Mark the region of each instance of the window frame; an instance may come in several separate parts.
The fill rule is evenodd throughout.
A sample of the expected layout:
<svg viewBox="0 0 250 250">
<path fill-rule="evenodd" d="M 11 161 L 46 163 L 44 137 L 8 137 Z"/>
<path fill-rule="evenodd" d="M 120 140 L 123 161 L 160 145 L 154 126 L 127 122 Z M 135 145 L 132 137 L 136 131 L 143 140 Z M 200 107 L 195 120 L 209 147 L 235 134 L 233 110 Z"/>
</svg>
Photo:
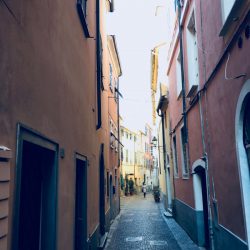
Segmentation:
<svg viewBox="0 0 250 250">
<path fill-rule="evenodd" d="M 114 89 L 113 91 L 113 68 L 111 63 L 109 63 L 109 87 L 112 93 L 113 93 Z"/>
<path fill-rule="evenodd" d="M 227 1 L 228 4 L 228 0 L 222 0 L 220 1 L 221 3 L 221 10 L 222 20 L 223 24 L 225 24 L 229 16 L 231 11 L 232 11 L 233 7 L 235 4 L 236 0 L 232 0 L 232 3 L 231 8 L 229 8 L 226 14 L 225 2 Z"/>
<path fill-rule="evenodd" d="M 197 35 L 196 22 L 195 9 L 193 8 L 189 16 L 188 21 L 186 27 L 186 37 L 187 51 L 188 71 L 188 92 L 187 97 L 191 97 L 191 96 L 198 87 L 199 85 L 199 69 L 198 48 L 198 42 Z"/>
<path fill-rule="evenodd" d="M 179 51 L 176 58 L 176 88 L 177 98 L 178 100 L 181 96 L 182 92 L 182 85 L 181 70 L 180 52 L 181 51 Z"/>
<path fill-rule="evenodd" d="M 219 35 L 220 36 L 226 36 L 231 28 L 235 27 L 236 24 L 235 19 L 239 19 L 244 11 L 244 4 L 248 3 L 247 2 L 247 0 L 234 0 L 234 4 L 233 2 L 231 9 L 228 12 L 226 16 L 225 17 L 224 8 L 224 1 L 226 0 L 222 0 L 220 1 L 221 9 L 222 27 L 220 32 Z"/>
<path fill-rule="evenodd" d="M 183 136 L 182 131 L 184 130 L 184 126 L 182 125 L 180 128 L 180 140 L 181 156 L 182 173 L 182 178 L 185 179 L 189 179 L 189 172 L 188 159 L 187 144 L 186 146 L 183 142 Z M 185 149 L 185 153 L 184 151 Z"/>
<path fill-rule="evenodd" d="M 178 160 L 177 144 L 176 135 L 175 133 L 173 136 L 172 142 L 173 148 L 173 156 L 174 172 L 174 176 L 175 178 L 179 178 Z"/>
</svg>

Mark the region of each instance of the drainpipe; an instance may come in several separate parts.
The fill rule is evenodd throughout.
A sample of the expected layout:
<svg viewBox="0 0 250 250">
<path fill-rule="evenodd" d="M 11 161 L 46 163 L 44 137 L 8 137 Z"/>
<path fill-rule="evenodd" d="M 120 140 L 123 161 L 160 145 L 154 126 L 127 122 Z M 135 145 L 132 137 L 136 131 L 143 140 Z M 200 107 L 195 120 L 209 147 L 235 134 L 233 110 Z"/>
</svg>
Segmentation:
<svg viewBox="0 0 250 250">
<path fill-rule="evenodd" d="M 102 115 L 101 104 L 101 95 L 102 77 L 102 73 L 101 66 L 102 68 L 101 53 L 101 49 L 100 38 L 101 40 L 100 33 L 100 0 L 96 0 L 96 60 L 97 64 L 96 66 L 97 88 L 97 121 L 96 130 L 100 129 L 102 124 L 101 113 Z"/>
<path fill-rule="evenodd" d="M 117 84 L 117 117 L 118 133 L 118 146 L 119 144 L 118 151 L 118 166 L 120 167 L 121 158 L 120 157 L 120 118 L 119 120 L 120 112 L 120 105 L 119 100 L 120 102 L 119 93 L 120 93 L 119 86 L 119 79 L 118 77 Z"/>
<path fill-rule="evenodd" d="M 162 129 L 162 138 L 163 148 L 163 152 L 164 168 L 165 172 L 166 186 L 166 192 L 168 196 L 168 186 L 167 188 L 168 183 L 166 182 L 168 182 L 167 177 L 168 173 L 166 163 L 166 150 L 165 133 L 165 126 L 164 128 L 165 120 L 164 114 L 161 110 L 161 114 L 159 114 L 159 110 L 157 110 L 157 115 L 161 117 Z M 168 207 L 170 208 L 169 204 L 168 202 Z"/>
<path fill-rule="evenodd" d="M 208 218 L 209 236 L 209 246 L 211 250 L 214 250 L 214 236 L 213 231 L 212 212 L 211 201 L 210 192 L 211 194 L 210 187 L 209 168 L 208 160 L 208 156 L 206 150 L 205 140 L 204 127 L 204 123 L 202 111 L 201 98 L 201 92 L 199 95 L 199 108 L 201 123 L 201 131 L 202 139 L 203 151 L 203 155 L 202 159 L 204 160 L 205 164 L 205 170 L 206 182 L 207 200 Z"/>
<path fill-rule="evenodd" d="M 162 125 L 162 133 L 163 147 L 163 151 L 164 165 L 164 169 L 166 173 L 166 151 L 165 136 L 165 126 L 164 128 L 165 120 L 164 113 L 161 112 L 161 114 L 158 113 L 158 114 L 161 118 L 162 122 L 161 121 Z"/>
<path fill-rule="evenodd" d="M 205 170 L 206 180 L 207 200 L 208 217 L 209 235 L 209 241 L 210 249 L 213 250 L 215 249 L 214 244 L 214 239 L 213 226 L 212 217 L 211 196 L 210 185 L 209 168 L 208 155 L 206 150 L 205 137 L 204 121 L 202 107 L 202 92 L 200 91 L 198 95 L 199 101 L 199 109 L 201 124 L 201 134 L 202 138 L 203 154 L 203 159 L 205 162 Z M 203 31 L 202 8 L 202 4 L 200 0 L 200 7 L 201 15 L 200 19 L 201 31 L 201 38 L 203 57 L 203 65 L 202 63 L 204 73 L 204 77 L 206 80 L 206 55 L 204 50 L 203 35 Z M 205 94 L 206 96 L 206 92 L 205 90 Z"/>
<path fill-rule="evenodd" d="M 181 21 L 181 5 L 180 0 L 177 0 L 178 8 L 178 22 L 179 32 L 180 50 L 181 69 L 182 88 L 182 96 L 183 114 L 184 130 L 184 142 L 186 150 L 187 151 L 188 132 L 187 125 L 186 106 L 186 95 L 185 82 L 184 69 L 183 50 L 182 28 Z"/>
<path fill-rule="evenodd" d="M 117 122 L 118 130 L 117 128 L 118 132 L 118 168 L 120 168 L 121 159 L 120 158 L 120 145 L 121 147 L 120 142 L 120 122 L 119 115 L 120 117 L 120 112 L 119 107 L 120 109 L 119 102 L 119 79 L 118 77 L 117 84 Z M 120 194 L 119 197 L 119 213 L 121 209 L 120 204 Z M 118 179 L 120 183 L 120 178 L 121 174 L 120 173 L 118 177 Z M 119 187 L 119 191 L 120 193 L 120 189 Z"/>
</svg>

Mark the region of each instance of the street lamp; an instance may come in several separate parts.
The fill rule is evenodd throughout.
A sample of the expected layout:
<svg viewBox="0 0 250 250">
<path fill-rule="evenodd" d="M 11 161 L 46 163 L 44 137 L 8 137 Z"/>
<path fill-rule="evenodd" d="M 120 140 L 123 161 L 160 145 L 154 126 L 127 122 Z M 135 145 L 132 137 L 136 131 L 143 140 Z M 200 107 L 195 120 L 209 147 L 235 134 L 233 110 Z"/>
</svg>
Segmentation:
<svg viewBox="0 0 250 250">
<path fill-rule="evenodd" d="M 154 136 L 152 140 L 152 143 L 151 143 L 153 147 L 157 147 L 157 138 Z"/>
</svg>

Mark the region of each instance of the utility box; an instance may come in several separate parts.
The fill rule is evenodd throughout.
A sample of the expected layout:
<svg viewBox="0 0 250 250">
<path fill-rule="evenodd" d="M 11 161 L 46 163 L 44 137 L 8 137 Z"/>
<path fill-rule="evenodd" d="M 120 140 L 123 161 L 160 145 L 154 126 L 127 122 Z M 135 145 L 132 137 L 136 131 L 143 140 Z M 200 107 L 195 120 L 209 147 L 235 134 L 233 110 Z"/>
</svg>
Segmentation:
<svg viewBox="0 0 250 250">
<path fill-rule="evenodd" d="M 10 159 L 12 158 L 12 154 L 11 150 L 3 146 L 0 146 L 0 249 L 3 250 L 7 250 L 7 244 L 8 224 L 9 205 L 10 187 Z"/>
</svg>

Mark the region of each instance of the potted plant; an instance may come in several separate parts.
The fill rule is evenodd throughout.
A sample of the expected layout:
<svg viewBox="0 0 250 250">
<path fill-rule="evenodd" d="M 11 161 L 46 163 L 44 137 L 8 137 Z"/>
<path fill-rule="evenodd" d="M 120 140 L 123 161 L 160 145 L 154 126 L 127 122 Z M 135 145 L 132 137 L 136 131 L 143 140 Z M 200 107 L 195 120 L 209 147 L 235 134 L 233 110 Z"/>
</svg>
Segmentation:
<svg viewBox="0 0 250 250">
<path fill-rule="evenodd" d="M 132 178 L 130 178 L 129 183 L 129 189 L 130 195 L 133 195 L 134 191 L 134 180 L 133 182 Z"/>
</svg>

